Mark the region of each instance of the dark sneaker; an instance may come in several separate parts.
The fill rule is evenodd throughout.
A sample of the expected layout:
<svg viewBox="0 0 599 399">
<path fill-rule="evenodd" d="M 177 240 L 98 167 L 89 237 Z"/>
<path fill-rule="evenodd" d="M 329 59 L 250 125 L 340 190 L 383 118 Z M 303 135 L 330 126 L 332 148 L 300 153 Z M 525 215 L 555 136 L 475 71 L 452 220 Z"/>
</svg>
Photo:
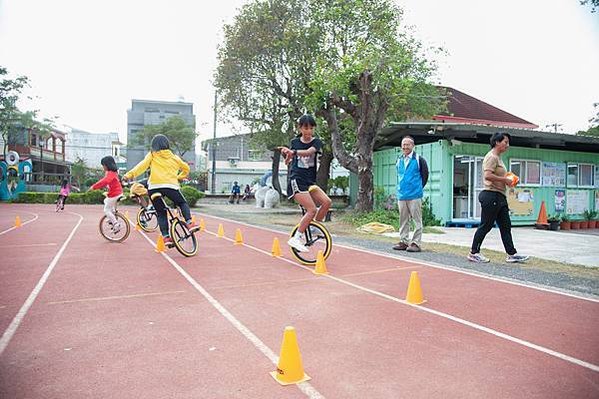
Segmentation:
<svg viewBox="0 0 599 399">
<path fill-rule="evenodd" d="M 486 257 L 479 253 L 474 254 L 470 253 L 469 253 L 467 257 L 468 260 L 472 262 L 479 263 L 486 263 L 490 262 L 490 259 Z"/>
<path fill-rule="evenodd" d="M 408 252 L 421 252 L 421 248 L 416 244 L 412 243 L 406 250 Z"/>
<path fill-rule="evenodd" d="M 392 247 L 394 250 L 398 250 L 401 251 L 406 250 L 408 249 L 408 245 L 405 243 L 401 242 Z"/>
<path fill-rule="evenodd" d="M 529 258 L 529 256 L 515 254 L 513 255 L 508 255 L 506 259 L 506 262 L 509 263 L 516 263 L 520 262 L 521 263 L 526 262 Z"/>
<path fill-rule="evenodd" d="M 174 246 L 174 243 L 172 238 L 170 237 L 164 237 L 163 239 L 165 246 L 170 247 Z"/>
</svg>

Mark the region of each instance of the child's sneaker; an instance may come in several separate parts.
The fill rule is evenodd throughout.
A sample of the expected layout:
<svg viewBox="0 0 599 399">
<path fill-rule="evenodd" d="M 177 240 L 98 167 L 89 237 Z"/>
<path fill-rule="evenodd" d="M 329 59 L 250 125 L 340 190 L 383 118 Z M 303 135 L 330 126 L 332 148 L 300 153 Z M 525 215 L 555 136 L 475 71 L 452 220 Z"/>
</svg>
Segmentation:
<svg viewBox="0 0 599 399">
<path fill-rule="evenodd" d="M 304 246 L 300 239 L 301 236 L 294 236 L 289 239 L 287 243 L 298 251 L 301 252 L 309 252 L 309 249 Z"/>
<path fill-rule="evenodd" d="M 170 237 L 165 237 L 164 236 L 163 241 L 165 245 L 165 246 L 170 247 L 174 246 L 174 243 L 172 238 Z"/>
<path fill-rule="evenodd" d="M 116 234 L 120 232 L 121 226 L 120 222 L 117 221 L 117 223 L 114 223 L 112 226 L 112 230 L 114 234 Z"/>
<path fill-rule="evenodd" d="M 200 227 L 197 223 L 192 221 L 192 222 L 187 223 L 187 228 L 188 228 L 190 232 L 194 232 L 200 229 Z"/>
<path fill-rule="evenodd" d="M 515 254 L 513 255 L 508 255 L 506 259 L 506 262 L 509 263 L 516 263 L 520 262 L 521 263 L 526 262 L 529 258 L 529 256 Z"/>
<path fill-rule="evenodd" d="M 474 254 L 470 253 L 469 253 L 467 257 L 468 260 L 472 262 L 479 263 L 486 263 L 490 262 L 490 259 L 486 257 L 479 253 Z"/>
</svg>

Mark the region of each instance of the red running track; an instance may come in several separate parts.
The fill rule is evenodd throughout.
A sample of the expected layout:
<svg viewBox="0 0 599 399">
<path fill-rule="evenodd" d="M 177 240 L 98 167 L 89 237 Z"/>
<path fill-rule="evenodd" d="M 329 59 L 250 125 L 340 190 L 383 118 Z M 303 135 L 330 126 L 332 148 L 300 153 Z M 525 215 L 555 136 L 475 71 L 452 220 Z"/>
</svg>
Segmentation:
<svg viewBox="0 0 599 399">
<path fill-rule="evenodd" d="M 163 255 L 152 250 L 156 235 L 133 232 L 124 244 L 108 244 L 97 233 L 97 223 L 102 214 L 100 206 L 67 206 L 67 212 L 58 214 L 49 205 L 0 205 L 0 324 L 3 335 L 0 347 L 0 397 L 55 398 L 75 397 L 130 398 L 292 398 L 313 397 L 342 398 L 479 398 L 530 397 L 534 398 L 599 397 L 599 301 L 547 291 L 335 245 L 327 264 L 330 276 L 315 276 L 310 269 L 296 264 L 285 247 L 283 259 L 269 256 L 274 236 L 284 243 L 286 235 L 204 215 L 208 232 L 200 233 L 200 251 L 194 258 L 185 258 L 172 249 Z M 296 328 L 305 370 L 313 379 L 300 386 L 278 386 L 268 373 L 274 369 L 284 328 L 289 324 Z M 411 271 L 418 271 L 427 303 L 418 307 L 403 302 Z M 244 245 L 232 244 L 236 228 L 243 232 Z M 219 239 L 214 233 L 222 222 L 227 237 Z M 25 225 L 11 229 L 18 214 Z"/>
</svg>

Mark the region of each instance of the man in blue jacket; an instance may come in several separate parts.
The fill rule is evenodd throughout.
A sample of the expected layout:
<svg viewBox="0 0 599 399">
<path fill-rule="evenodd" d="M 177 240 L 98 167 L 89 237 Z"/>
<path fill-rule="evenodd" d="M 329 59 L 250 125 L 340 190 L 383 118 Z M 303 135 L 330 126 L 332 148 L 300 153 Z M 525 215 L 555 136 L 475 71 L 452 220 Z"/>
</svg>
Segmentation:
<svg viewBox="0 0 599 399">
<path fill-rule="evenodd" d="M 415 145 L 414 140 L 411 136 L 405 136 L 402 140 L 401 145 L 403 154 L 398 159 L 396 163 L 396 167 L 398 179 L 397 188 L 397 194 L 400 217 L 400 242 L 392 248 L 396 250 L 405 250 L 409 252 L 421 252 L 422 224 L 422 205 L 423 189 L 427 182 L 429 173 L 426 161 L 420 156 L 413 151 Z M 409 239 L 409 233 L 410 219 L 414 220 L 416 227 L 412 239 Z"/>
</svg>

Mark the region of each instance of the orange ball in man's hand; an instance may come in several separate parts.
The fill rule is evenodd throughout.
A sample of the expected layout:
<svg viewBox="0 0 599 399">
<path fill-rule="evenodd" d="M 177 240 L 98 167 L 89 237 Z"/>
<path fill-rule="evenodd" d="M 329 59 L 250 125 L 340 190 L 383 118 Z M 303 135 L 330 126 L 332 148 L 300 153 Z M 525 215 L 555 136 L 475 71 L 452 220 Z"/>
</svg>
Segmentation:
<svg viewBox="0 0 599 399">
<path fill-rule="evenodd" d="M 519 181 L 519 177 L 513 173 L 511 172 L 509 172 L 505 175 L 510 178 L 511 178 L 512 182 L 510 185 L 511 187 L 515 187 L 518 183 Z"/>
</svg>

